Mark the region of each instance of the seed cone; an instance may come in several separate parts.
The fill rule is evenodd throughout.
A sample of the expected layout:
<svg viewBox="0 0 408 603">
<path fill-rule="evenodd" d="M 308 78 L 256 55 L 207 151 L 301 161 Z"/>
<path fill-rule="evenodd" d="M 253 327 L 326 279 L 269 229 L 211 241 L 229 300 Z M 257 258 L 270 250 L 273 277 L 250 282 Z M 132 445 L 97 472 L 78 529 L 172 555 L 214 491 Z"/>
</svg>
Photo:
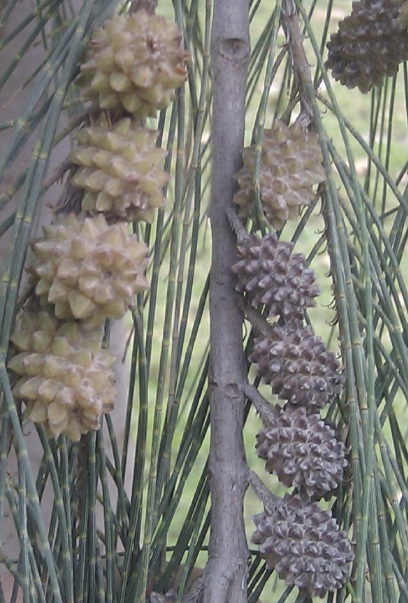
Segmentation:
<svg viewBox="0 0 408 603">
<path fill-rule="evenodd" d="M 301 207 L 308 205 L 315 198 L 315 193 L 312 187 L 325 179 L 325 172 L 322 164 L 323 158 L 317 134 L 304 129 L 298 121 L 289 127 L 279 119 L 272 130 L 264 130 L 262 145 L 260 180 L 260 194 L 263 210 L 267 219 L 276 229 L 280 229 L 288 219 L 297 219 Z M 243 218 L 251 217 L 253 210 L 254 184 L 256 151 L 255 145 L 244 149 L 243 154 L 244 167 L 236 174 L 240 189 L 235 195 L 234 200 L 239 207 L 238 215 Z"/>
<path fill-rule="evenodd" d="M 267 337 L 263 336 L 255 338 L 253 351 L 250 357 L 250 361 L 258 364 L 259 372 L 265 382 L 272 385 L 272 391 L 281 399 L 289 401 L 291 405 L 299 405 L 304 406 L 312 412 L 324 407 L 328 403 L 341 391 L 344 379 L 340 371 L 340 367 L 334 355 L 326 350 L 326 346 L 319 337 L 315 336 L 311 327 L 302 325 L 298 320 L 286 324 L 272 326 Z"/>
<path fill-rule="evenodd" d="M 38 313 L 24 312 L 11 339 L 18 353 L 9 361 L 9 368 L 20 377 L 13 390 L 16 397 L 25 401 L 27 405 L 25 416 L 34 422 L 43 424 L 51 437 L 57 437 L 62 433 L 74 441 L 78 440 L 82 434 L 99 429 L 101 415 L 108 412 L 113 408 L 116 395 L 115 388 L 115 378 L 112 366 L 115 358 L 108 352 L 102 349 L 102 329 L 85 330 L 80 322 L 66 322 L 62 323 L 46 311 Z"/>
<path fill-rule="evenodd" d="M 90 44 L 90 48 L 81 67 L 81 75 L 77 82 L 82 88 L 84 98 L 95 99 L 101 109 L 126 111 L 138 118 L 143 119 L 148 116 L 154 117 L 158 109 L 166 108 L 175 97 L 174 89 L 183 85 L 187 75 L 185 64 L 190 55 L 182 48 L 181 35 L 176 24 L 167 22 L 163 17 L 147 14 L 143 9 L 129 16 L 120 15 L 105 23 L 104 27 L 95 31 Z"/>
<path fill-rule="evenodd" d="M 161 168 L 166 152 L 155 146 L 156 131 L 142 127 L 129 118 L 124 118 L 112 126 L 103 114 L 94 125 L 80 130 L 76 135 L 77 145 L 69 157 L 70 161 L 79 166 L 72 179 L 72 185 L 85 191 L 82 203 L 82 210 L 92 213 L 102 213 L 108 218 L 115 218 L 127 221 L 140 220 L 152 222 L 156 208 L 164 205 L 165 200 L 162 193 L 162 187 L 168 182 L 168 174 Z"/>
<path fill-rule="evenodd" d="M 340 530 L 335 520 L 328 511 L 323 511 L 317 503 L 303 502 L 299 495 L 287 495 L 273 507 L 254 517 L 257 530 L 252 538 L 253 542 L 260 545 L 260 551 L 270 569 L 274 569 L 284 578 L 288 586 L 294 585 L 313 596 L 323 597 L 327 592 L 334 592 L 344 584 L 349 574 L 350 564 L 354 557 L 346 533 Z"/>
<path fill-rule="evenodd" d="M 61 218 L 50 226 L 44 226 L 44 237 L 33 242 L 34 261 L 28 269 L 35 284 L 35 292 L 44 302 L 55 305 L 55 317 L 66 320 L 79 319 L 89 321 L 90 327 L 99 324 L 108 317 L 119 318 L 124 315 L 131 304 L 135 294 L 149 288 L 145 274 L 147 247 L 128 234 L 127 225 L 123 223 L 108 226 L 104 217 L 100 215 L 96 217 L 83 220 L 71 214 Z"/>
<path fill-rule="evenodd" d="M 321 497 L 337 488 L 342 479 L 344 467 L 348 464 L 345 458 L 345 447 L 343 442 L 339 440 L 336 431 L 324 422 L 317 413 L 307 415 L 306 408 L 289 406 L 285 409 L 275 408 L 275 417 L 270 417 L 264 427 L 257 435 L 257 455 L 266 461 L 265 467 L 268 472 L 276 474 L 280 481 L 287 487 L 296 487 L 301 493 L 305 493 L 309 497 Z"/>
<path fill-rule="evenodd" d="M 327 45 L 329 52 L 326 67 L 332 69 L 333 78 L 349 88 L 358 87 L 361 92 L 366 93 L 375 85 L 380 85 L 385 77 L 396 75 L 400 63 L 408 59 L 408 33 L 399 19 L 400 5 L 393 0 L 365 0 L 352 3 L 352 13 L 339 23 L 339 29 L 331 38 Z"/>
<path fill-rule="evenodd" d="M 319 295 L 320 290 L 315 281 L 315 275 L 314 271 L 305 267 L 305 258 L 303 254 L 292 254 L 293 244 L 288 242 L 280 242 L 274 233 L 270 233 L 261 239 L 253 233 L 238 246 L 238 254 L 241 259 L 232 267 L 238 278 L 236 290 L 242 293 L 246 293 L 248 299 L 253 306 L 257 308 L 264 305 L 269 316 L 280 316 L 287 321 L 293 318 L 302 319 L 307 308 L 316 306 L 315 297 Z"/>
</svg>

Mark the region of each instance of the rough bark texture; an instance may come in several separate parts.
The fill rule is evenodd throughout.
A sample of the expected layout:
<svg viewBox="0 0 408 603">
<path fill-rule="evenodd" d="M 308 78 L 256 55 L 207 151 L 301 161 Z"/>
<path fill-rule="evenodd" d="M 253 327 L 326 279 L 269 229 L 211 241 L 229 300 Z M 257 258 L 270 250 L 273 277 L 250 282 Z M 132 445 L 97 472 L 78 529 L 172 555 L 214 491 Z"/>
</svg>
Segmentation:
<svg viewBox="0 0 408 603">
<path fill-rule="evenodd" d="M 245 115 L 245 92 L 249 50 L 248 0 L 216 0 L 214 10 L 212 48 L 213 92 L 212 159 L 212 197 L 210 215 L 213 239 L 210 300 L 211 326 L 211 359 L 210 380 L 211 402 L 211 448 L 210 457 L 211 509 L 212 521 L 209 557 L 206 573 L 204 603 L 243 603 L 246 599 L 247 548 L 243 517 L 243 501 L 246 485 L 246 468 L 242 435 L 244 403 L 242 388 L 245 377 L 242 348 L 242 314 L 238 307 L 231 267 L 236 260 L 236 240 L 226 216 L 227 210 L 233 206 L 233 196 L 236 186 L 233 176 L 241 166 Z"/>
</svg>

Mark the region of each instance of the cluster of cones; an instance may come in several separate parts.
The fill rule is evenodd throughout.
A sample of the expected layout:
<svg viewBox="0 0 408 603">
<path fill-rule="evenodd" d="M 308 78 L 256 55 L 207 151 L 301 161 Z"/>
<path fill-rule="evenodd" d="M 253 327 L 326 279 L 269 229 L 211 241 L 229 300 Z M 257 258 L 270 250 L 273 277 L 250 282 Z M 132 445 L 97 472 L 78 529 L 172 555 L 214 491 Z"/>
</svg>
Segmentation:
<svg viewBox="0 0 408 603">
<path fill-rule="evenodd" d="M 156 146 L 157 132 L 146 127 L 144 121 L 147 116 L 154 116 L 174 99 L 176 89 L 185 82 L 188 56 L 182 45 L 181 36 L 176 24 L 170 24 L 163 18 L 141 10 L 127 16 L 116 16 L 94 33 L 76 82 L 81 89 L 82 98 L 93 103 L 84 124 L 75 135 L 75 147 L 69 157 L 71 169 L 67 188 L 81 204 L 72 212 L 64 208 L 52 224 L 44 227 L 43 236 L 31 243 L 32 257 L 27 267 L 31 295 L 17 318 L 15 331 L 11 339 L 15 352 L 8 365 L 18 378 L 14 386 L 15 397 L 25 402 L 25 417 L 43 425 L 49 437 L 64 435 L 75 441 L 88 431 L 99 429 L 101 416 L 112 409 L 115 398 L 114 357 L 102 347 L 105 319 L 122 317 L 133 304 L 135 296 L 149 288 L 145 275 L 148 248 L 130 232 L 129 222 L 154 220 L 155 209 L 164 205 L 163 187 L 169 180 L 163 166 L 165 151 Z"/>
<path fill-rule="evenodd" d="M 274 497 L 264 502 L 265 510 L 254 518 L 257 528 L 252 540 L 258 544 L 269 568 L 274 569 L 290 584 L 313 596 L 323 596 L 338 589 L 345 583 L 353 556 L 346 533 L 341 531 L 329 512 L 321 509 L 317 499 L 330 497 L 342 481 L 345 465 L 345 447 L 334 426 L 321 418 L 320 411 L 340 394 L 344 384 L 343 372 L 335 356 L 305 322 L 306 311 L 315 305 L 319 291 L 313 270 L 308 268 L 303 254 L 293 252 L 293 243 L 280 241 L 275 233 L 271 232 L 262 238 L 253 233 L 241 236 L 237 249 L 239 261 L 232 267 L 237 279 L 236 288 L 244 297 L 246 306 L 254 308 L 258 317 L 255 325 L 261 332 L 254 340 L 250 361 L 255 364 L 262 379 L 284 405 L 273 405 L 264 400 L 255 404 L 264 425 L 257 435 L 257 453 L 265 462 L 266 471 L 275 474 L 284 486 L 295 489 L 281 500 Z M 302 204 L 307 205 L 315 195 L 312 186 L 325 179 L 317 134 L 302 128 L 299 122 L 290 127 L 278 122 L 273 130 L 268 130 L 262 145 L 260 188 L 260 198 L 265 216 L 274 227 L 281 227 L 285 219 L 296 217 Z M 254 187 L 254 148 L 243 151 L 244 166 L 237 176 L 240 189 L 235 196 L 239 216 L 248 217 L 253 209 Z M 246 313 L 251 321 L 252 309 Z"/>
</svg>

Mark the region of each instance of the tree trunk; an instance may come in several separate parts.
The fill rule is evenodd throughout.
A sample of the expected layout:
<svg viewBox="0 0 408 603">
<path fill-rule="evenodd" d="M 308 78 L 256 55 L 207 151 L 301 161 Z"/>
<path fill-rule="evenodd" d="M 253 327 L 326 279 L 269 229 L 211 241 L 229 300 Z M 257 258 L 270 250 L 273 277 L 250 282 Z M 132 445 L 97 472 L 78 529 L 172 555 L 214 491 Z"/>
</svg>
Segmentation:
<svg viewBox="0 0 408 603">
<path fill-rule="evenodd" d="M 242 347 L 242 315 L 238 307 L 231 267 L 236 261 L 236 242 L 226 216 L 226 211 L 233 206 L 233 196 L 236 186 L 233 176 L 241 167 L 245 117 L 245 92 L 249 53 L 249 25 L 247 0 L 216 0 L 214 9 L 212 43 L 213 92 L 212 155 L 212 196 L 210 214 L 213 240 L 210 295 L 211 345 L 210 391 L 211 395 L 211 450 L 210 454 L 211 512 L 211 531 L 209 557 L 206 574 L 204 603 L 242 603 L 246 600 L 247 548 L 243 517 L 243 502 L 246 486 L 246 467 L 242 434 L 244 410 L 242 387 L 245 377 Z"/>
</svg>

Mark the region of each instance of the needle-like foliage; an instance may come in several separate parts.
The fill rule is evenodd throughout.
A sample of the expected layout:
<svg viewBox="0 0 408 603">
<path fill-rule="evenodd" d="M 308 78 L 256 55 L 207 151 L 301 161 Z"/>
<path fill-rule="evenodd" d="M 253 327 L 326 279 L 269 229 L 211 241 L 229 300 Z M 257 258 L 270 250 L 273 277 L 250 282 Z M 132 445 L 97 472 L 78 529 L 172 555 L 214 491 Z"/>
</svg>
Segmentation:
<svg viewBox="0 0 408 603">
<path fill-rule="evenodd" d="M 57 205 L 67 181 L 66 166 L 71 137 L 89 109 L 74 82 L 79 73 L 79 63 L 93 31 L 117 11 L 127 12 L 130 7 L 115 0 L 42 0 L 31 4 L 14 0 L 3 4 L 0 19 L 0 101 L 5 110 L 0 129 L 4 141 L 0 173 L 0 603 L 46 603 L 146 603 L 152 590 L 163 595 L 174 587 L 180 602 L 189 588 L 192 568 L 206 566 L 210 531 L 210 394 L 208 386 L 210 340 L 208 299 L 211 237 L 207 216 L 210 195 L 213 74 L 210 57 L 213 8 L 223 0 L 159 0 L 157 13 L 178 24 L 186 51 L 191 54 L 185 86 L 177 91 L 175 102 L 145 123 L 159 132 L 156 144 L 167 152 L 163 167 L 170 177 L 163 190 L 165 205 L 159 207 L 152 223 L 134 223 L 133 229 L 149 249 L 148 291 L 138 294 L 125 322 L 126 356 L 118 358 L 128 383 L 116 401 L 114 414 L 103 417 L 103 428 L 71 443 L 65 436 L 50 440 L 42 427 L 23 421 L 21 404 L 13 398 L 14 374 L 6 367 L 12 351 L 10 340 L 17 313 L 24 301 L 29 240 L 38 232 L 38 224 L 52 221 L 42 210 Z M 330 505 L 338 525 L 351 541 L 355 559 L 350 577 L 341 589 L 324 597 L 328 603 L 402 603 L 408 600 L 408 456 L 406 420 L 408 397 L 408 290 L 406 161 L 408 72 L 404 63 L 396 74 L 365 95 L 335 82 L 328 71 L 326 42 L 352 8 L 346 0 L 283 1 L 251 0 L 249 6 L 251 48 L 246 89 L 245 145 L 254 149 L 254 211 L 246 227 L 261 236 L 272 230 L 264 218 L 260 188 L 263 130 L 273 128 L 277 119 L 293 124 L 301 109 L 309 115 L 321 144 L 325 179 L 296 223 L 288 222 L 278 234 L 280 240 L 294 242 L 293 252 L 305 254 L 305 265 L 313 269 L 322 294 L 302 310 L 313 330 L 344 365 L 345 390 L 329 402 L 326 419 L 344 442 L 349 465 Z M 312 599 L 285 583 L 267 567 L 257 548 L 251 543 L 248 573 L 248 601 L 308 602 Z M 256 457 L 255 443 L 261 423 L 251 410 L 254 392 L 246 389 L 244 438 L 248 465 L 260 474 L 265 463 Z M 248 540 L 255 530 L 251 517 L 263 511 L 257 497 L 248 489 L 244 517 Z M 258 385 L 259 380 L 249 365 L 254 336 L 248 322 L 244 342 L 248 380 Z M 273 478 L 267 484 L 279 497 L 283 491 Z M 261 391 L 273 405 L 279 400 L 267 389 Z M 107 347 L 113 325 L 108 322 L 104 333 Z M 22 109 L 14 110 L 14 102 L 22 99 Z M 211 337 L 225 338 L 222 330 Z"/>
</svg>

